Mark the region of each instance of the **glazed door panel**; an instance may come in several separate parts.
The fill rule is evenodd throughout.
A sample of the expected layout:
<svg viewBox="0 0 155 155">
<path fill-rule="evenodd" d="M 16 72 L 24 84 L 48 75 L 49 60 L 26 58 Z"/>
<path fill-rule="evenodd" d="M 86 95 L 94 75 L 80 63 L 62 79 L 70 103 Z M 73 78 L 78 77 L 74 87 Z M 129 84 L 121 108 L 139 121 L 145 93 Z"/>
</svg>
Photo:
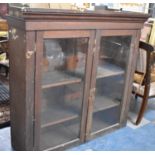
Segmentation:
<svg viewBox="0 0 155 155">
<path fill-rule="evenodd" d="M 40 68 L 36 69 L 41 71 L 35 75 L 38 82 L 36 86 L 36 102 L 38 109 L 36 109 L 36 136 L 35 134 L 36 146 L 41 150 L 46 150 L 56 148 L 76 141 L 80 141 L 81 134 L 84 133 L 82 122 L 84 122 L 83 117 L 83 113 L 85 113 L 86 95 L 84 92 L 89 92 L 85 90 L 88 88 L 85 84 L 86 79 L 89 79 L 90 75 L 88 64 L 91 59 L 91 45 L 92 45 L 90 37 L 93 34 L 88 31 L 51 31 L 43 33 L 38 31 L 37 35 L 37 47 L 39 51 L 37 54 L 36 65 Z M 86 76 L 86 71 L 88 68 L 87 74 Z M 40 115 L 37 114 L 40 113 Z"/>
<path fill-rule="evenodd" d="M 107 31 L 98 30 L 96 31 L 38 31 L 36 39 L 37 44 L 35 81 L 37 81 L 35 85 L 35 135 L 34 142 L 36 150 L 48 150 L 55 149 L 69 145 L 75 142 L 82 142 L 89 139 L 97 134 L 119 126 L 123 121 L 125 114 L 123 110 L 128 103 L 128 95 L 131 85 L 132 72 L 131 63 L 134 56 L 134 43 L 136 36 L 136 31 L 128 30 L 130 31 L 114 31 L 116 30 Z"/>
<path fill-rule="evenodd" d="M 131 70 L 130 65 L 131 65 L 129 61 L 132 56 L 133 46 L 135 35 L 135 31 L 117 31 L 111 30 L 113 31 L 98 31 L 96 36 L 98 40 L 98 45 L 96 45 L 96 52 L 94 58 L 91 84 L 89 106 L 89 113 L 92 113 L 88 117 L 88 121 L 86 135 L 87 140 L 92 136 L 96 134 L 111 128 L 119 126 L 121 119 L 122 105 L 125 105 L 124 101 L 127 96 L 127 90 L 124 88 L 128 87 L 128 81 L 127 77 L 130 77 Z"/>
</svg>

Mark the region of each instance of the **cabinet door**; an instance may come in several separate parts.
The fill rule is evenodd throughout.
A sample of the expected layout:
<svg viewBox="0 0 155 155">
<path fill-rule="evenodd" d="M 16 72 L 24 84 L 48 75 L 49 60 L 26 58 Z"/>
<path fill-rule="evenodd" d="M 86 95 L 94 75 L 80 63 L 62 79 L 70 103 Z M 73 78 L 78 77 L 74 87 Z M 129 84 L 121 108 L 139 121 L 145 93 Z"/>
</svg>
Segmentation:
<svg viewBox="0 0 155 155">
<path fill-rule="evenodd" d="M 80 137 L 83 137 L 84 133 L 84 124 L 86 115 L 85 113 L 87 105 L 87 99 L 88 85 L 84 85 L 86 80 L 89 84 L 90 77 L 90 73 L 92 58 L 92 43 L 94 35 L 94 31 L 47 31 L 45 32 L 37 32 L 36 72 L 35 76 L 36 80 L 35 89 L 35 141 L 35 148 L 42 150 L 49 150 L 58 148 L 76 142 L 80 141 Z"/>
<path fill-rule="evenodd" d="M 92 76 L 90 94 L 89 103 L 88 118 L 87 123 L 88 121 L 86 132 L 86 139 L 92 138 L 95 134 L 99 134 L 103 131 L 111 131 L 109 130 L 115 127 L 119 127 L 122 124 L 124 119 L 126 119 L 124 113 L 124 109 L 127 108 L 129 100 L 128 95 L 130 94 L 132 77 L 135 61 L 136 51 L 134 54 L 134 44 L 136 40 L 136 31 L 114 30 L 106 31 L 98 31 L 96 37 L 97 41 L 96 42 L 96 52 L 94 56 Z"/>
</svg>

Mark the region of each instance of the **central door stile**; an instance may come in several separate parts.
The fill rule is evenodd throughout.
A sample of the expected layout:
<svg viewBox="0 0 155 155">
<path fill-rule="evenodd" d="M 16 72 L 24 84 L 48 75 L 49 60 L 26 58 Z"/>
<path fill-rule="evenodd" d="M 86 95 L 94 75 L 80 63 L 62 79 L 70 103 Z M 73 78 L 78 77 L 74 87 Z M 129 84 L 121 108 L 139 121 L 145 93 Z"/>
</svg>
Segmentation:
<svg viewBox="0 0 155 155">
<path fill-rule="evenodd" d="M 80 139 L 83 143 L 85 141 L 85 137 L 87 122 L 88 109 L 89 103 L 89 96 L 90 86 L 91 80 L 91 76 L 93 61 L 93 54 L 94 56 L 93 50 L 94 46 L 95 34 L 95 30 L 91 30 L 93 31 L 90 31 L 90 35 L 88 49 L 86 63 L 86 68 L 85 73 L 86 71 L 85 80 L 84 94 L 83 101 L 82 117 L 81 121 L 80 138 Z"/>
<path fill-rule="evenodd" d="M 87 118 L 86 122 L 85 139 L 86 141 L 90 138 L 92 123 L 93 105 L 94 107 L 95 94 L 96 90 L 95 86 L 96 82 L 96 78 L 95 78 L 96 76 L 98 60 L 99 52 L 100 48 L 100 44 L 101 32 L 100 30 L 96 30 L 95 32 L 95 36 L 93 41 L 92 58 L 92 62 L 90 80 L 89 95 L 88 99 Z"/>
</svg>

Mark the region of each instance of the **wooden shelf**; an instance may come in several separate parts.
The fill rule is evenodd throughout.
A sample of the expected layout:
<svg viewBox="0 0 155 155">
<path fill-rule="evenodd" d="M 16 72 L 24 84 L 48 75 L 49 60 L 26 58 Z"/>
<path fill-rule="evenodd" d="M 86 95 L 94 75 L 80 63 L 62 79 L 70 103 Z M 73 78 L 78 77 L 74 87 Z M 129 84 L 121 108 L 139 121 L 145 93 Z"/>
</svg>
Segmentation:
<svg viewBox="0 0 155 155">
<path fill-rule="evenodd" d="M 56 104 L 51 106 L 51 107 L 46 108 L 46 110 L 44 111 L 42 111 L 42 118 L 41 122 L 42 122 L 41 128 L 44 128 L 55 125 L 72 120 L 79 118 L 82 107 L 81 106 L 79 103 L 81 102 L 79 101 L 72 101 L 72 103 L 65 104 L 65 103 L 60 105 Z M 121 102 L 111 100 L 111 99 L 104 96 L 100 96 L 102 97 L 97 97 L 96 101 L 95 99 L 94 109 L 94 113 L 107 109 L 112 108 L 119 105 L 120 103 Z"/>
<path fill-rule="evenodd" d="M 113 64 L 106 62 L 103 63 L 105 64 L 98 66 L 97 71 L 97 79 L 100 78 L 102 78 L 112 76 L 123 74 L 124 72 L 121 68 Z"/>
<path fill-rule="evenodd" d="M 44 128 L 55 125 L 68 121 L 78 118 L 78 115 L 74 115 L 72 116 L 58 120 L 58 121 L 51 122 L 41 125 L 41 128 Z"/>
<path fill-rule="evenodd" d="M 79 119 L 75 119 L 73 120 L 59 124 L 55 125 L 56 126 L 51 126 L 47 128 L 43 128 L 41 131 L 41 150 L 43 150 L 51 147 L 55 147 L 55 146 L 63 144 L 73 140 L 79 138 L 80 122 L 80 120 Z"/>
<path fill-rule="evenodd" d="M 82 80 L 85 74 L 84 72 L 84 68 L 78 68 L 73 72 L 69 71 L 63 72 L 59 71 L 55 71 L 43 73 L 42 88 L 43 89 L 65 85 L 76 83 L 78 83 L 82 82 Z M 125 73 L 124 72 L 121 68 L 117 66 L 110 63 L 104 62 L 104 64 L 102 67 L 101 64 L 98 68 L 97 73 L 97 79 L 106 77 L 113 76 L 121 74 Z"/>
<path fill-rule="evenodd" d="M 67 103 L 61 104 L 52 104 L 51 106 L 47 107 L 46 106 L 46 110 L 42 110 L 41 119 L 42 117 L 41 122 L 41 128 L 46 128 L 46 127 L 54 125 L 65 122 L 78 118 L 80 115 L 81 110 L 82 108 L 80 102 L 82 101 L 77 100 L 66 104 Z"/>
<path fill-rule="evenodd" d="M 115 106 L 115 107 L 108 109 L 104 110 L 104 112 L 100 111 L 97 112 L 93 114 L 93 120 L 92 133 L 100 130 L 114 125 L 115 124 L 119 123 L 120 112 L 118 111 L 120 110 L 119 106 Z"/>
<path fill-rule="evenodd" d="M 94 112 L 97 112 L 107 109 L 120 105 L 120 102 L 116 99 L 117 100 L 112 100 L 112 99 L 105 96 L 97 96 L 95 100 L 94 107 Z"/>
<path fill-rule="evenodd" d="M 115 65 L 111 63 L 109 63 L 105 61 L 103 64 L 104 65 L 99 65 L 97 69 L 97 79 L 100 78 L 102 78 L 112 76 L 119 75 L 124 73 L 124 69 L 123 71 L 120 67 Z M 79 68 L 75 70 L 74 75 L 75 77 L 82 78 L 83 76 L 84 74 L 85 76 L 85 72 L 84 68 Z"/>
<path fill-rule="evenodd" d="M 80 78 L 73 76 L 70 75 L 64 72 L 56 71 L 51 71 L 53 72 L 49 72 L 43 73 L 42 88 L 43 89 L 52 87 L 56 87 L 58 86 L 71 84 L 76 83 L 80 83 L 82 81 L 81 78 Z"/>
</svg>

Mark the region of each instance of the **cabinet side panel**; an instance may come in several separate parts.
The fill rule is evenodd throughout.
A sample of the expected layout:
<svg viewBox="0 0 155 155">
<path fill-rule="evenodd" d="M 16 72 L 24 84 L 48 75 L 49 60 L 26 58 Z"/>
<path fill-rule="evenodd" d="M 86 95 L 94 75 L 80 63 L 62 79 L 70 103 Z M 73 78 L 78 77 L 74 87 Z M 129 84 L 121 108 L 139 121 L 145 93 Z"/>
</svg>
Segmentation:
<svg viewBox="0 0 155 155">
<path fill-rule="evenodd" d="M 11 137 L 12 145 L 15 150 L 25 150 L 25 144 L 26 132 L 25 128 L 26 126 L 25 122 L 26 118 L 26 100 L 25 96 L 26 92 L 25 90 L 26 84 L 25 76 L 26 78 L 25 71 L 26 66 L 25 55 L 25 32 L 19 29 L 16 29 L 16 27 L 12 27 L 9 23 L 9 30 L 10 28 L 9 37 L 9 48 L 10 68 L 10 94 L 11 114 Z"/>
<path fill-rule="evenodd" d="M 27 115 L 26 120 L 26 150 L 33 150 L 34 141 L 33 137 L 34 139 L 34 78 L 35 64 L 34 66 L 35 58 L 35 32 L 33 31 L 29 31 L 31 32 L 26 32 L 26 66 L 26 117 Z"/>
</svg>

